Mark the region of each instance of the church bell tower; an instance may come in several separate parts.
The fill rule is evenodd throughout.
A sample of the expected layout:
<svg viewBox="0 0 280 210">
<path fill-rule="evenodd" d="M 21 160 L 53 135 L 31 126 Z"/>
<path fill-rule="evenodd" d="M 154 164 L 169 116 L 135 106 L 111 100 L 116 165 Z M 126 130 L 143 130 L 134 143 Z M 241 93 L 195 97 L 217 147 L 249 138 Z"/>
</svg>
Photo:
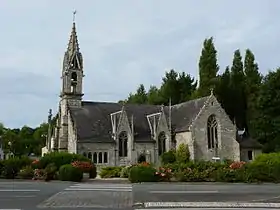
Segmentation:
<svg viewBox="0 0 280 210">
<path fill-rule="evenodd" d="M 73 17 L 73 22 L 72 29 L 67 49 L 64 56 L 62 74 L 61 78 L 62 80 L 62 87 L 60 97 L 61 98 L 59 106 L 58 132 L 58 151 L 69 151 L 69 147 L 68 142 L 69 144 L 68 124 L 70 117 L 69 109 L 74 108 L 80 108 L 82 105 L 82 97 L 83 95 L 82 86 L 84 74 L 83 73 L 83 61 L 82 54 L 80 51 L 79 46 L 76 29 L 75 19 Z M 74 13 L 73 13 L 75 18 L 75 11 Z"/>
<path fill-rule="evenodd" d="M 72 29 L 67 49 L 64 56 L 62 74 L 62 88 L 60 98 L 61 96 L 61 100 L 66 100 L 69 107 L 80 107 L 81 105 L 82 98 L 83 94 L 82 90 L 83 76 L 83 62 L 82 53 L 80 52 L 78 40 L 77 36 L 75 20 L 73 22 Z"/>
</svg>

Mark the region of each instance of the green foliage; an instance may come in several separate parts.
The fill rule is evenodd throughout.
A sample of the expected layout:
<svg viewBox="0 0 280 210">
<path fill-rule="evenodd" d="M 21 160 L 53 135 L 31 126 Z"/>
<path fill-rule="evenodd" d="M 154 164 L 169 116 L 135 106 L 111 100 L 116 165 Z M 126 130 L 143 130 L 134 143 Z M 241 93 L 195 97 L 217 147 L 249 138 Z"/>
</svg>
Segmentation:
<svg viewBox="0 0 280 210">
<path fill-rule="evenodd" d="M 6 160 L 3 161 L 3 166 L 4 166 L 2 170 L 2 174 L 5 178 L 10 179 L 16 178 L 15 177 L 22 168 L 31 164 L 31 159 L 27 158 L 29 157 L 23 157 L 19 158 L 17 157 L 13 157 L 15 158 L 10 158 Z"/>
<path fill-rule="evenodd" d="M 215 48 L 214 43 L 213 37 L 204 40 L 203 45 L 203 49 L 202 49 L 199 61 L 199 79 L 200 77 L 198 93 L 199 92 L 200 97 L 206 96 L 210 94 L 210 90 L 211 88 L 215 89 L 217 80 L 217 75 L 219 68 L 218 64 L 217 63 L 217 52 Z"/>
<path fill-rule="evenodd" d="M 171 163 L 174 163 L 176 160 L 176 152 L 173 150 L 169 150 L 169 151 L 162 154 L 161 157 L 161 163 L 164 165 Z"/>
<path fill-rule="evenodd" d="M 32 179 L 34 176 L 34 169 L 29 165 L 24 167 L 19 171 L 18 176 L 23 179 Z"/>
<path fill-rule="evenodd" d="M 53 163 L 49 163 L 51 164 L 48 164 L 44 170 L 44 177 L 45 181 L 53 180 L 57 178 L 56 175 L 57 169 L 58 169 L 56 165 Z"/>
<path fill-rule="evenodd" d="M 128 178 L 129 177 L 130 169 L 134 166 L 127 166 L 123 168 L 122 169 L 120 175 L 121 178 Z"/>
<path fill-rule="evenodd" d="M 133 166 L 130 170 L 129 177 L 130 182 L 134 183 L 141 182 L 154 182 L 158 181 L 158 177 L 156 175 L 157 170 L 154 168 L 150 166 L 138 165 L 137 166 Z"/>
<path fill-rule="evenodd" d="M 280 126 L 279 128 L 280 120 L 280 105 L 279 107 L 280 99 L 280 68 L 273 72 L 269 72 L 265 77 L 260 89 L 260 96 L 257 101 L 256 108 L 256 113 L 258 113 L 258 117 L 254 121 L 254 131 L 257 137 L 260 141 L 265 147 L 264 148 L 265 152 L 275 152 L 280 150 Z"/>
<path fill-rule="evenodd" d="M 94 166 L 89 172 L 89 178 L 93 179 L 96 178 L 97 174 L 97 169 L 95 165 Z"/>
<path fill-rule="evenodd" d="M 190 159 L 190 154 L 189 150 L 188 145 L 181 143 L 183 144 L 180 144 L 176 152 L 176 161 L 178 161 L 180 163 L 187 163 Z"/>
<path fill-rule="evenodd" d="M 69 181 L 80 182 L 83 178 L 83 172 L 79 169 L 75 167 L 74 167 L 70 164 L 65 164 L 67 165 L 62 165 L 59 169 L 59 179 L 62 181 Z"/>
<path fill-rule="evenodd" d="M 113 167 L 106 167 L 102 168 L 99 174 L 101 178 L 110 178 L 119 177 L 121 176 L 121 172 L 124 167 L 120 166 L 115 166 Z"/>
<path fill-rule="evenodd" d="M 89 159 L 79 154 L 73 154 L 65 152 L 53 152 L 47 154 L 43 157 L 41 158 L 39 163 L 41 168 L 46 168 L 46 166 L 52 163 L 55 164 L 56 167 L 59 168 L 63 165 L 68 164 L 70 164 L 75 161 L 84 161 L 91 162 Z"/>
</svg>

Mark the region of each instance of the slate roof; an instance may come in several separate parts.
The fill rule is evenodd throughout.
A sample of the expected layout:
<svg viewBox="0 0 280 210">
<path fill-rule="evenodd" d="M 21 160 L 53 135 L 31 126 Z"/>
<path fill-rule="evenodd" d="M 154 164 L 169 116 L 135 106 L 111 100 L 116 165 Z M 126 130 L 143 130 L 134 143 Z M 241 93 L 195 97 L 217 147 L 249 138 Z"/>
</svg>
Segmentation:
<svg viewBox="0 0 280 210">
<path fill-rule="evenodd" d="M 237 134 L 237 138 L 236 138 L 239 143 L 241 148 L 248 149 L 262 149 L 263 147 L 263 145 L 261 144 L 256 140 L 250 137 L 248 134 L 240 135 Z"/>
<path fill-rule="evenodd" d="M 112 142 L 113 140 L 111 137 L 112 132 L 112 128 L 110 114 L 114 112 L 120 111 L 122 108 L 122 104 L 117 103 L 95 102 L 82 102 L 82 108 L 71 108 L 70 111 L 74 122 L 77 128 L 77 134 L 79 140 L 86 141 L 90 140 L 96 142 Z M 150 114 L 156 113 L 161 110 L 161 106 L 147 105 L 125 104 L 125 110 L 130 121 L 130 119 L 133 114 L 134 123 L 135 141 L 139 141 L 152 140 L 146 138 L 150 136 L 150 130 L 146 116 Z"/>
<path fill-rule="evenodd" d="M 201 98 L 200 98 L 182 103 L 172 106 L 172 125 L 174 128 L 176 133 L 177 132 L 181 132 L 189 130 L 189 126 L 193 123 L 192 122 L 198 114 L 199 112 L 202 108 L 209 97 L 209 96 Z"/>
<path fill-rule="evenodd" d="M 87 141 L 102 142 L 111 142 L 114 140 L 111 138 L 112 130 L 110 115 L 111 113 L 119 111 L 122 109 L 122 104 L 117 103 L 95 102 L 91 102 L 83 101 L 82 104 L 82 108 L 70 108 L 71 115 L 74 122 L 76 126 L 77 130 L 78 139 L 85 142 Z M 156 105 L 148 105 L 126 104 L 125 109 L 129 119 L 130 120 L 133 114 L 134 123 L 135 141 L 143 142 L 149 140 L 147 141 L 151 141 L 150 129 L 148 123 L 146 116 L 150 114 L 153 114 L 161 111 L 162 106 Z M 176 132 L 186 131 L 191 123 L 202 107 L 207 98 L 207 97 L 202 98 L 186 102 L 173 106 L 172 107 L 172 126 L 174 126 Z M 169 107 L 164 107 L 164 111 L 167 118 L 169 115 Z"/>
</svg>

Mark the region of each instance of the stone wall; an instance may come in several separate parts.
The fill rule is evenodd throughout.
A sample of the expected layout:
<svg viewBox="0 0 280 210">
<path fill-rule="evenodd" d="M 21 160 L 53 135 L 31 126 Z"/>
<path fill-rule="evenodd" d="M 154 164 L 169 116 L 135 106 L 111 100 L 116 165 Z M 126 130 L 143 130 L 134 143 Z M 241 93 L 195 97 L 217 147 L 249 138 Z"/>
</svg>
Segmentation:
<svg viewBox="0 0 280 210">
<path fill-rule="evenodd" d="M 227 115 L 214 96 L 212 95 L 202 109 L 194 121 L 191 127 L 191 130 L 194 143 L 194 159 L 211 160 L 215 155 L 215 151 L 208 149 L 207 132 L 207 120 L 211 115 L 215 115 L 216 119 L 218 123 L 218 156 L 222 159 L 229 159 L 237 161 L 241 160 L 240 159 L 240 148 L 239 144 L 236 140 L 236 130 L 235 126 L 231 121 Z"/>
</svg>

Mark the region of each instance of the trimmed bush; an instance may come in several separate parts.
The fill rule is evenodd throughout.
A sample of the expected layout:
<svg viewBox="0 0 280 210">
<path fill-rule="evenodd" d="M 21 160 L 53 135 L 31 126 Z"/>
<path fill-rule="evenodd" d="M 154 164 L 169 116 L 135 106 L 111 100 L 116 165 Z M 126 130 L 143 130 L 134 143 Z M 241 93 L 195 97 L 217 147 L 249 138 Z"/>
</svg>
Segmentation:
<svg viewBox="0 0 280 210">
<path fill-rule="evenodd" d="M 119 177 L 121 176 L 121 172 L 124 167 L 116 166 L 112 167 L 106 167 L 102 168 L 99 174 L 101 178 L 110 178 Z"/>
<path fill-rule="evenodd" d="M 95 165 L 93 167 L 89 172 L 89 178 L 94 179 L 97 177 L 97 169 Z"/>
<path fill-rule="evenodd" d="M 130 182 L 134 183 L 141 182 L 154 182 L 158 181 L 158 177 L 156 174 L 157 170 L 154 168 L 150 166 L 140 165 L 136 165 L 138 166 L 134 166 L 130 169 L 129 178 Z"/>
<path fill-rule="evenodd" d="M 176 160 L 176 152 L 173 150 L 169 150 L 169 151 L 162 154 L 161 157 L 161 163 L 165 165 L 166 164 L 174 163 Z"/>
<path fill-rule="evenodd" d="M 34 171 L 32 167 L 30 166 L 26 166 L 24 167 L 20 170 L 18 174 L 19 178 L 26 179 L 32 179 L 34 176 Z"/>
<path fill-rule="evenodd" d="M 91 162 L 91 160 L 79 154 L 73 154 L 65 152 L 53 152 L 47 154 L 39 160 L 40 169 L 41 168 L 46 168 L 47 166 L 48 165 L 52 163 L 55 164 L 56 167 L 59 168 L 63 165 L 70 164 L 75 161 L 82 161 Z"/>
<path fill-rule="evenodd" d="M 79 169 L 75 167 L 74 167 L 70 164 L 65 164 L 67 165 L 62 165 L 59 170 L 59 179 L 62 181 L 69 181 L 80 182 L 83 178 L 83 172 Z"/>
</svg>

